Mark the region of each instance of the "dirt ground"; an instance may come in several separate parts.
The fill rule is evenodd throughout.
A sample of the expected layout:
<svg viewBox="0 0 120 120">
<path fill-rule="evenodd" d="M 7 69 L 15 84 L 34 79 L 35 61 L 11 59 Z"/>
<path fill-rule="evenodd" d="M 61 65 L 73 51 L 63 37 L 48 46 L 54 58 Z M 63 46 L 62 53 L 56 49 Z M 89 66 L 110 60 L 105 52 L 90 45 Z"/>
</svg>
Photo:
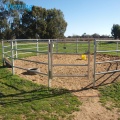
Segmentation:
<svg viewBox="0 0 120 120">
<path fill-rule="evenodd" d="M 78 97 L 83 103 L 82 107 L 80 107 L 81 111 L 73 113 L 75 116 L 74 120 L 116 120 L 120 117 L 120 113 L 116 110 L 115 109 L 111 111 L 102 106 L 99 101 L 99 93 L 96 89 L 92 89 L 93 83 L 93 68 L 94 62 L 93 55 L 90 55 L 90 76 L 88 80 L 88 77 L 54 77 L 51 82 L 52 86 L 52 87 L 63 88 L 69 89 L 74 95 L 78 96 Z M 53 74 L 56 75 L 64 74 L 65 75 L 82 75 L 87 74 L 88 70 L 88 66 L 54 66 L 53 69 Z M 81 56 L 79 55 L 53 55 L 53 64 L 88 64 L 88 60 L 81 60 Z M 48 86 L 48 80 L 47 76 L 39 75 L 41 74 L 32 75 L 28 74 L 27 71 L 16 68 L 15 69 L 15 74 L 32 81 L 36 83 Z M 119 80 L 120 76 L 120 72 L 115 73 L 107 74 L 96 75 L 96 81 L 95 85 L 96 87 L 100 86 L 103 86 L 107 84 L 111 84 L 111 83 Z M 27 69 L 30 68 L 39 68 L 40 72 L 48 74 L 47 73 L 48 66 L 46 65 L 35 63 L 25 61 L 17 60 L 15 62 L 15 66 L 17 66 L 22 67 Z M 113 63 L 97 64 L 96 69 L 96 73 L 110 71 L 119 69 L 120 70 L 120 62 L 117 62 Z M 113 60 L 120 60 L 120 58 L 119 57 L 115 57 L 108 55 L 97 55 L 97 59 L 95 59 L 99 62 Z M 38 55 L 40 56 L 35 56 L 26 58 L 27 60 L 31 60 L 43 62 L 48 62 L 48 56 L 46 55 Z"/>
</svg>

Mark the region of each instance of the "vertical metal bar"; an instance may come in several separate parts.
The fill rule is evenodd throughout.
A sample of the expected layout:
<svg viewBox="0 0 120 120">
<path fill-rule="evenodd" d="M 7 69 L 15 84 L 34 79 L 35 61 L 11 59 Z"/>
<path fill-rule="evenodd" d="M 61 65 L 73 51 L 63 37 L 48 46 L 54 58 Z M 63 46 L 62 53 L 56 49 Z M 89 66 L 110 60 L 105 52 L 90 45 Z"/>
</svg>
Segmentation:
<svg viewBox="0 0 120 120">
<path fill-rule="evenodd" d="M 118 50 L 118 45 L 119 45 L 117 40 L 117 43 L 116 50 Z M 118 51 L 116 52 L 117 54 L 118 56 Z"/>
<path fill-rule="evenodd" d="M 88 40 L 88 79 L 90 79 L 90 40 Z"/>
<path fill-rule="evenodd" d="M 50 74 L 49 76 L 50 73 L 49 72 L 50 67 L 49 60 L 50 62 L 49 58 L 50 60 L 49 53 L 50 47 L 49 49 L 50 45 L 50 40 L 48 40 L 48 89 L 50 86 L 50 82 L 49 84 L 50 80 L 49 82 L 50 77 L 49 79 Z"/>
<path fill-rule="evenodd" d="M 39 46 L 38 39 L 37 39 L 36 43 L 37 53 L 37 57 L 39 55 L 38 50 L 39 52 Z"/>
<path fill-rule="evenodd" d="M 18 58 L 17 47 L 17 40 L 15 40 L 15 52 L 16 58 Z"/>
<path fill-rule="evenodd" d="M 3 66 L 5 66 L 4 55 L 4 40 L 2 38 L 2 58 Z"/>
<path fill-rule="evenodd" d="M 11 40 L 11 55 L 12 67 L 12 72 L 13 76 L 15 71 L 14 70 L 14 49 L 13 40 Z"/>
<path fill-rule="evenodd" d="M 50 49 L 50 53 L 51 65 L 51 80 L 53 76 L 53 41 L 51 41 Z"/>
<path fill-rule="evenodd" d="M 76 53 L 78 53 L 78 39 L 76 39 Z"/>
<path fill-rule="evenodd" d="M 52 87 L 51 86 L 51 54 L 50 56 L 51 52 L 50 54 L 51 50 L 51 42 L 52 41 L 48 40 L 48 88 Z"/>
<path fill-rule="evenodd" d="M 58 53 L 58 38 L 56 41 L 56 53 Z"/>
<path fill-rule="evenodd" d="M 96 49 L 99 50 L 99 43 L 101 42 L 97 42 L 96 45 Z"/>
<path fill-rule="evenodd" d="M 97 43 L 96 45 L 96 38 L 94 41 L 94 67 L 93 80 L 93 87 L 95 87 L 96 77 L 96 56 L 97 52 L 96 54 L 97 48 L 96 50 L 97 45 L 96 47 Z"/>
</svg>

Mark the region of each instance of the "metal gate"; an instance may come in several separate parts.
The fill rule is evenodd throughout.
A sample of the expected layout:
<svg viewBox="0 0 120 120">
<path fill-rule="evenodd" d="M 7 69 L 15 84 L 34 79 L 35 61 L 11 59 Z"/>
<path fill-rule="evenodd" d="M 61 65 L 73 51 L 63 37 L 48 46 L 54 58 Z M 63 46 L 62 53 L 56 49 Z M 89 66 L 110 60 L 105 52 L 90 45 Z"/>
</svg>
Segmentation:
<svg viewBox="0 0 120 120">
<path fill-rule="evenodd" d="M 49 62 L 48 67 L 49 74 L 48 76 L 49 86 L 51 86 L 51 81 L 53 77 L 88 77 L 89 80 L 90 68 L 90 43 L 89 39 L 88 41 L 83 41 L 75 40 L 77 41 L 72 41 L 56 40 L 58 41 L 53 40 L 49 40 L 49 46 L 48 61 Z M 53 61 L 53 57 L 55 54 L 60 55 L 68 55 L 75 56 L 73 55 L 78 55 L 82 56 L 80 55 L 84 54 L 86 55 L 88 59 L 87 60 L 87 64 L 55 64 Z M 66 74 L 54 74 L 53 67 L 60 67 L 62 66 L 70 66 L 75 67 L 80 66 L 87 67 L 87 74 L 78 74 L 80 75 L 72 74 L 73 75 L 69 74 L 65 75 Z M 75 48 L 73 52 L 69 52 L 68 50 L 66 53 L 67 46 L 66 48 L 67 44 L 69 48 L 71 43 L 72 46 L 73 44 Z M 87 49 L 86 47 L 86 51 L 83 52 L 79 51 L 79 48 L 81 44 L 82 44 L 86 45 Z M 62 52 L 61 49 L 65 49 L 65 51 L 63 50 Z M 55 46 L 55 50 L 54 48 L 53 46 Z M 62 45 L 64 46 L 61 46 Z"/>
<path fill-rule="evenodd" d="M 109 63 L 113 63 L 120 62 L 120 59 L 119 58 L 114 60 L 97 61 L 96 59 L 97 55 L 98 54 L 113 53 L 115 53 L 113 54 L 117 56 L 120 55 L 120 40 L 96 40 L 95 38 L 94 43 L 94 66 L 93 79 L 94 77 L 93 83 L 93 87 L 95 87 L 96 80 L 96 76 L 99 75 L 103 74 L 107 74 L 111 73 L 120 72 L 120 69 L 109 70 L 96 72 L 97 68 L 98 68 L 97 65 L 102 64 Z M 113 44 L 111 47 L 111 43 Z M 105 48 L 104 46 L 105 44 Z M 107 48 L 106 46 L 107 44 Z"/>
<path fill-rule="evenodd" d="M 89 40 L 85 41 L 77 40 L 79 39 L 73 40 L 65 40 L 49 39 L 43 40 L 45 39 L 17 39 L 15 40 L 9 40 L 7 45 L 3 43 L 7 41 L 2 41 L 2 50 L 3 64 L 5 61 L 5 57 L 6 57 L 10 58 L 11 62 L 12 70 L 13 75 L 15 72 L 15 68 L 21 69 L 26 70 L 28 69 L 20 67 L 14 65 L 14 60 L 20 60 L 25 61 L 32 62 L 40 64 L 43 64 L 47 66 L 47 73 L 37 72 L 42 75 L 48 76 L 48 86 L 51 87 L 51 82 L 53 77 L 88 77 L 89 80 L 90 72 L 90 42 Z M 53 61 L 53 57 L 55 54 L 60 55 L 72 55 L 70 56 L 79 55 L 81 56 L 83 54 L 87 56 L 87 63 L 85 64 L 55 64 Z M 85 67 L 87 68 L 86 73 L 87 74 L 77 74 L 79 75 L 73 74 L 66 74 L 68 75 L 62 74 L 54 74 L 53 67 L 60 67 L 62 66 L 66 67 L 69 66 L 76 67 L 80 66 Z M 28 53 L 34 53 L 34 55 L 44 54 L 48 55 L 48 61 L 46 62 L 37 61 L 29 60 L 24 59 L 19 57 L 19 54 L 25 54 Z M 39 49 L 45 46 L 40 46 L 38 45 L 42 43 L 45 43 L 46 47 L 46 51 L 42 51 Z M 23 50 L 23 47 L 21 48 L 18 47 L 20 46 L 24 46 L 25 45 L 31 45 L 29 46 L 33 49 L 24 48 Z M 9 51 L 5 51 L 6 47 L 7 49 L 9 46 Z M 85 47 L 85 51 L 82 50 L 82 47 Z M 18 52 L 22 51 L 21 52 L 21 53 Z"/>
</svg>

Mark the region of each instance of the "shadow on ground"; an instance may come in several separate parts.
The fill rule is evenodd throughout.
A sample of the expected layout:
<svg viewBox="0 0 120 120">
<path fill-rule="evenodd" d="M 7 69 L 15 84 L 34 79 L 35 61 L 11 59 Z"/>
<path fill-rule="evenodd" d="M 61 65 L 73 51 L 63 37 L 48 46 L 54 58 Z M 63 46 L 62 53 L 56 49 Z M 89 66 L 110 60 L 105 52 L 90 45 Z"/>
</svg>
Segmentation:
<svg viewBox="0 0 120 120">
<path fill-rule="evenodd" d="M 110 74 L 105 74 L 101 75 L 97 78 L 95 82 L 95 86 L 93 88 L 93 82 L 92 82 L 81 89 L 77 90 L 73 90 L 57 89 L 48 89 L 48 88 L 44 86 L 40 86 L 36 88 L 35 88 L 32 90 L 25 90 L 27 91 L 23 90 L 25 89 L 19 88 L 14 85 L 7 84 L 7 82 L 4 82 L 0 81 L 0 84 L 3 84 L 9 91 L 9 89 L 13 89 L 17 92 L 10 94 L 12 93 L 5 94 L 1 92 L 3 91 L 0 91 L 0 105 L 8 105 L 12 103 L 12 104 L 16 104 L 21 103 L 28 102 L 36 100 L 47 99 L 45 98 L 50 98 L 58 96 L 69 93 L 85 91 L 86 90 L 93 89 L 97 89 L 102 86 L 103 86 L 116 82 L 120 76 L 120 75 L 118 72 L 116 76 L 115 74 L 117 73 L 112 73 Z M 8 78 L 12 76 L 12 74 L 7 74 L 2 77 L 0 75 L 0 79 L 4 79 Z M 1 66 L 0 66 L 0 68 L 6 68 Z M 110 69 L 110 65 L 108 69 L 108 70 Z M 115 76 L 114 78 L 112 77 Z M 102 78 L 102 82 L 101 80 Z M 117 67 L 116 68 L 117 70 Z"/>
</svg>

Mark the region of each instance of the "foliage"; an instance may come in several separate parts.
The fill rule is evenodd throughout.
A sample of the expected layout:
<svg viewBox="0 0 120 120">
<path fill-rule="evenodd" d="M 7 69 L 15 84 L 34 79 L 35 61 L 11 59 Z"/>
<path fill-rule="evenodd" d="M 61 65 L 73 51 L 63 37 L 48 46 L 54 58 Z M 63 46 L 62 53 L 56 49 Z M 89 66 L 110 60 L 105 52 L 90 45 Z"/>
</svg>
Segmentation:
<svg viewBox="0 0 120 120">
<path fill-rule="evenodd" d="M 116 24 L 114 24 L 111 30 L 111 33 L 114 38 L 117 39 L 119 38 L 120 40 L 120 25 Z"/>
<path fill-rule="evenodd" d="M 47 10 L 43 8 L 39 7 L 35 7 L 35 5 L 32 10 L 33 11 L 25 11 L 22 17 L 22 25 L 25 36 L 24 34 L 24 38 L 36 38 L 36 34 L 37 34 L 41 37 L 39 38 L 44 38 L 46 34 L 46 29 L 47 25 L 45 19 L 47 15 Z"/>
<path fill-rule="evenodd" d="M 4 9 L 5 3 L 6 5 L 9 0 L 1 0 L 0 13 L 0 39 L 10 39 L 14 37 L 15 38 L 36 38 L 36 34 L 39 38 L 63 38 L 67 25 L 66 21 L 64 20 L 64 16 L 61 10 L 54 9 L 50 9 L 48 10 L 44 8 L 35 6 L 33 6 L 31 11 L 30 11 L 26 9 L 15 9 L 17 10 L 9 9 L 10 10 Z M 26 4 L 21 1 L 17 0 L 18 1 L 12 0 L 10 0 L 10 3 L 14 4 L 12 5 L 16 5 L 20 4 L 23 5 Z"/>
<path fill-rule="evenodd" d="M 111 36 L 107 35 L 100 35 L 96 33 L 92 34 L 92 35 L 84 33 L 80 36 L 80 35 L 67 36 L 69 37 L 67 38 L 80 38 L 86 40 L 86 38 L 90 39 L 91 40 L 95 38 L 107 38 L 105 39 L 113 38 Z"/>
<path fill-rule="evenodd" d="M 100 38 L 100 35 L 96 33 L 95 33 L 91 36 L 94 38 Z"/>
<path fill-rule="evenodd" d="M 47 11 L 48 14 L 46 19 L 47 27 L 47 31 L 46 29 L 47 33 L 47 39 L 49 35 L 49 38 L 63 38 L 64 37 L 64 33 L 66 30 L 67 24 L 63 18 L 64 18 L 64 17 L 63 13 L 59 10 L 53 9 Z"/>
<path fill-rule="evenodd" d="M 0 12 L 0 19 L 1 17 L 0 22 L 0 35 L 1 33 L 0 39 L 11 39 L 14 35 L 15 37 L 14 30 L 17 26 L 18 28 L 18 22 L 15 21 L 19 21 L 19 18 L 21 17 L 19 17 L 22 11 L 21 10 L 17 10 L 9 9 L 10 4 L 16 5 L 19 4 L 25 4 L 21 1 L 16 0 L 18 1 L 11 0 L 1 0 L 0 3 L 1 3 Z M 8 6 L 8 8 L 5 7 Z"/>
</svg>

